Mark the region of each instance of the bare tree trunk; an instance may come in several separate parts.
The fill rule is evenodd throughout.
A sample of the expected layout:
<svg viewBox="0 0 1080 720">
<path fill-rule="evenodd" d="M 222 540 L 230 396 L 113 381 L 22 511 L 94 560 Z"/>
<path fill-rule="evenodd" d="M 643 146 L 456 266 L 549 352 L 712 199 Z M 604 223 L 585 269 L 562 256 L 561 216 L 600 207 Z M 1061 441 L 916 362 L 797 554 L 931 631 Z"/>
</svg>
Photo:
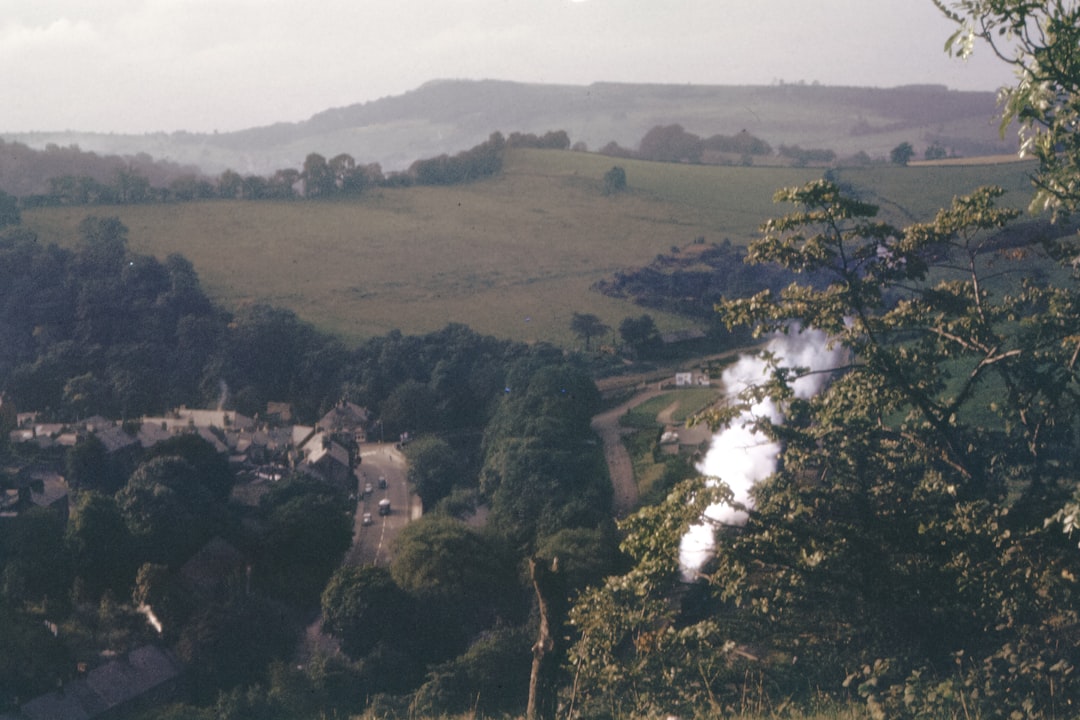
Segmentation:
<svg viewBox="0 0 1080 720">
<path fill-rule="evenodd" d="M 533 659 L 531 669 L 526 720 L 548 720 L 555 717 L 556 701 L 556 675 L 558 668 L 558 655 L 556 651 L 556 632 L 552 630 L 561 626 L 565 602 L 561 589 L 561 578 L 558 573 L 558 559 L 553 559 L 550 570 L 543 560 L 535 557 L 529 560 L 530 575 L 536 596 L 539 615 L 539 627 L 537 639 L 532 648 Z"/>
</svg>

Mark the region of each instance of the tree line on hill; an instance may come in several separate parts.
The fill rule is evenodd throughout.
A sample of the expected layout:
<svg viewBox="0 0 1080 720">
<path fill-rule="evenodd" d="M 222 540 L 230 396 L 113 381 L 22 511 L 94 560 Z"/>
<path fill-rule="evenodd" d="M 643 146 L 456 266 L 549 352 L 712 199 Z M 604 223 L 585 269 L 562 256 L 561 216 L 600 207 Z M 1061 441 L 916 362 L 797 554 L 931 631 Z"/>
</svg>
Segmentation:
<svg viewBox="0 0 1080 720">
<path fill-rule="evenodd" d="M 328 158 L 314 151 L 307 156 L 301 168 L 282 168 L 267 176 L 225 171 L 216 178 L 204 176 L 197 169 L 155 160 L 143 153 L 133 157 L 101 156 L 72 147 L 62 148 L 52 145 L 39 152 L 23 144 L 0 141 L 0 154 L 6 161 L 0 165 L 0 197 L 14 196 L 21 207 L 130 204 L 195 201 L 218 198 L 256 200 L 349 197 L 375 186 L 442 185 L 461 183 L 492 176 L 501 170 L 504 148 L 568 149 L 570 137 L 562 130 L 541 134 L 513 132 L 507 137 L 496 131 L 483 143 L 459 153 L 417 160 L 405 171 L 384 173 L 379 164 L 360 164 L 346 152 Z"/>
<path fill-rule="evenodd" d="M 74 147 L 62 148 L 52 145 L 39 151 L 20 143 L 0 141 L 0 153 L 6 161 L 0 165 L 0 206 L 33 207 L 187 202 L 213 199 L 278 200 L 356 197 L 370 188 L 461 184 L 499 174 L 506 148 L 566 149 L 587 150 L 582 143 L 573 144 L 563 129 L 540 134 L 513 132 L 507 137 L 494 131 L 486 141 L 461 152 L 416 160 L 405 171 L 385 172 L 378 163 L 362 164 L 347 152 L 328 157 L 316 152 L 309 153 L 300 168 L 281 168 L 268 175 L 241 174 L 229 168 L 216 177 L 205 176 L 195 168 L 153 159 L 144 152 L 132 157 L 102 156 Z M 665 162 L 716 164 L 753 164 L 753 159 L 774 154 L 771 145 L 745 130 L 731 136 L 717 134 L 704 139 L 676 124 L 651 128 L 642 138 L 634 151 L 612 142 L 597 151 L 607 156 Z M 798 166 L 832 164 L 837 158 L 832 150 L 780 145 L 777 154 Z M 944 149 L 936 145 L 927 150 L 927 159 L 944 157 Z M 872 160 L 863 152 L 849 159 L 854 164 L 869 164 Z M 613 178 L 605 178 L 605 190 L 610 193 L 622 188 Z M 893 161 L 904 165 L 911 154 L 897 161 L 894 150 Z"/>
<path fill-rule="evenodd" d="M 751 165 L 756 157 L 770 156 L 775 152 L 769 143 L 753 135 L 745 129 L 734 135 L 718 134 L 705 138 L 687 131 L 679 124 L 654 126 L 642 137 L 636 151 L 622 147 L 613 141 L 600 149 L 599 153 L 615 157 L 630 158 L 659 162 L 701 164 L 736 164 Z M 797 166 L 830 164 L 836 160 L 836 153 L 827 149 L 804 149 L 798 146 L 781 145 L 776 152 Z M 869 156 L 864 159 L 869 164 Z"/>
</svg>

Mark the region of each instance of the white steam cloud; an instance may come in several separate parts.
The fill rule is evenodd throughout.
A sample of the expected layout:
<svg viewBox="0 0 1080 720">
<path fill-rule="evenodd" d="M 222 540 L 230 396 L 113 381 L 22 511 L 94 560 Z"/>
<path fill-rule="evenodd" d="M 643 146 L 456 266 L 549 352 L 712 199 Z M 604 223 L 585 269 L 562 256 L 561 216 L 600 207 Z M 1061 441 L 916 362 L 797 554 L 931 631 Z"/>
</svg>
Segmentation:
<svg viewBox="0 0 1080 720">
<path fill-rule="evenodd" d="M 784 420 L 781 410 L 772 400 L 766 399 L 750 408 L 713 436 L 709 450 L 697 469 L 705 476 L 719 478 L 730 487 L 735 505 L 752 509 L 751 488 L 775 472 L 780 446 L 749 427 L 754 418 L 765 417 L 778 424 Z M 775 356 L 780 366 L 808 368 L 813 371 L 835 368 L 847 354 L 841 347 L 828 348 L 828 337 L 822 331 L 793 329 L 789 335 L 777 335 L 768 343 L 767 351 Z M 715 524 L 738 526 L 745 524 L 749 516 L 744 510 L 722 502 L 709 508 L 705 515 L 710 521 L 691 527 L 681 541 L 680 558 L 684 577 L 691 578 L 713 554 Z M 721 379 L 729 397 L 733 398 L 748 387 L 765 381 L 769 372 L 768 364 L 759 355 L 744 355 L 723 373 Z M 797 398 L 809 398 L 821 390 L 828 378 L 828 373 L 806 375 L 794 381 L 792 386 Z"/>
</svg>

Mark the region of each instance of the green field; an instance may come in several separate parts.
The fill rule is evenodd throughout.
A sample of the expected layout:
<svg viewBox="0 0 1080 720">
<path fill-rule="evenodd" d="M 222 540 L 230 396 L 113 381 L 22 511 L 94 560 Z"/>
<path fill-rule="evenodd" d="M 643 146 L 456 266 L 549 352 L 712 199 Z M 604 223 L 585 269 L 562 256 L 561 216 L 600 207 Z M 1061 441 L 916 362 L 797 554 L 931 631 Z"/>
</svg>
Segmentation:
<svg viewBox="0 0 1080 720">
<path fill-rule="evenodd" d="M 128 226 L 131 250 L 163 257 L 176 251 L 191 259 L 209 293 L 229 309 L 260 300 L 288 308 L 320 328 L 354 340 L 398 329 L 407 334 L 435 330 L 450 322 L 462 322 L 484 333 L 512 339 L 576 345 L 568 327 L 573 312 L 592 312 L 615 328 L 623 318 L 645 311 L 627 302 L 604 297 L 590 288 L 595 281 L 618 270 L 638 267 L 674 247 L 685 247 L 698 238 L 746 243 L 763 220 L 787 210 L 771 203 L 776 189 L 822 176 L 822 169 L 691 166 L 619 160 L 588 153 L 518 150 L 510 153 L 500 177 L 466 186 L 377 189 L 357 200 L 328 202 L 260 202 L 214 201 L 186 204 L 51 208 L 25 210 L 22 222 L 43 241 L 72 246 L 79 221 L 87 215 L 117 216 Z M 896 222 L 927 218 L 938 207 L 981 184 L 998 183 L 1011 191 L 1005 201 L 1022 208 L 1030 195 L 1026 163 L 948 167 L 880 167 L 839 171 L 840 180 L 854 185 Z M 625 168 L 630 192 L 611 197 L 601 193 L 601 177 L 615 163 Z M 689 326 L 685 319 L 652 312 L 662 332 Z"/>
</svg>

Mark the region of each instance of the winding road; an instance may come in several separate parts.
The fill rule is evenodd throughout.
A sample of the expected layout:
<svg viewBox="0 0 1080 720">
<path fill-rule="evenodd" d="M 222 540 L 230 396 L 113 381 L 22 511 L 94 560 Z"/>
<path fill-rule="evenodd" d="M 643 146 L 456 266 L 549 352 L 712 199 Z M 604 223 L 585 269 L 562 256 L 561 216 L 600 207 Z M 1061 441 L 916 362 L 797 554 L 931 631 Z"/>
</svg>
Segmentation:
<svg viewBox="0 0 1080 720">
<path fill-rule="evenodd" d="M 633 431 L 623 429 L 619 423 L 619 419 L 634 407 L 665 392 L 653 386 L 612 409 L 592 417 L 591 428 L 601 437 L 613 490 L 612 510 L 616 519 L 623 519 L 636 507 L 638 496 L 630 455 L 622 441 L 623 434 Z"/>
</svg>

